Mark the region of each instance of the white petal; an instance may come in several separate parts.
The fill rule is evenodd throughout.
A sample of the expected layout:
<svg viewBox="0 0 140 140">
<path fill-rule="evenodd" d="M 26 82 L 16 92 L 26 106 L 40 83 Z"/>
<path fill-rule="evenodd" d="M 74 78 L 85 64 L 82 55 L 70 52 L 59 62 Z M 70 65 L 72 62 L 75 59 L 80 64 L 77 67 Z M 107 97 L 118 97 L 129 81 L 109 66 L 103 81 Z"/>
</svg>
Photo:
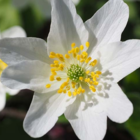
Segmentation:
<svg viewBox="0 0 140 140">
<path fill-rule="evenodd" d="M 5 107 L 6 97 L 5 89 L 3 87 L 2 83 L 0 81 L 0 111 Z"/>
<path fill-rule="evenodd" d="M 80 46 L 82 44 L 84 45 L 88 38 L 88 33 L 85 27 L 81 18 L 77 15 L 75 7 L 72 1 L 70 0 L 51 0 L 52 4 L 52 20 L 50 32 L 48 38 L 48 47 L 49 52 L 53 51 L 54 52 L 65 54 L 70 48 L 71 50 L 71 45 L 74 41 L 76 44 L 76 46 Z"/>
<path fill-rule="evenodd" d="M 106 131 L 107 123 L 107 116 L 105 112 L 100 113 L 94 112 L 94 107 L 87 106 L 89 107 L 85 109 L 84 108 L 85 103 L 83 101 L 82 103 L 82 98 L 81 100 L 79 96 L 76 101 L 71 105 L 68 107 L 67 108 L 66 112 L 64 113 L 67 119 L 68 119 L 72 126 L 76 134 L 79 138 L 81 140 L 102 140 L 105 135 Z"/>
<path fill-rule="evenodd" d="M 51 14 L 51 7 L 50 0 L 34 0 L 33 3 L 35 3 L 37 7 L 41 12 L 44 17 L 49 18 L 50 18 Z"/>
<path fill-rule="evenodd" d="M 80 1 L 81 0 L 72 0 L 75 5 L 78 5 Z"/>
<path fill-rule="evenodd" d="M 90 29 L 97 39 L 97 46 L 100 45 L 106 44 L 118 41 L 120 41 L 121 35 L 125 27 L 128 20 L 129 15 L 129 11 L 128 6 L 122 1 L 124 0 L 109 0 L 102 8 L 97 11 L 94 16 L 85 23 L 87 27 L 88 28 Z"/>
<path fill-rule="evenodd" d="M 4 33 L 3 31 L 1 35 L 3 39 L 4 38 L 9 38 L 22 37 L 26 37 L 26 34 L 24 30 L 22 30 L 24 29 L 18 26 L 15 26 L 11 28 L 4 31 Z"/>
<path fill-rule="evenodd" d="M 68 96 L 64 95 L 66 94 L 61 94 L 61 95 L 54 92 L 50 92 L 50 93 L 40 95 L 38 94 L 34 95 L 34 97 L 32 103 L 24 121 L 24 129 L 30 136 L 35 138 L 40 137 L 46 134 L 55 124 L 58 119 L 59 116 L 63 114 L 65 110 L 67 105 L 66 101 Z"/>
<path fill-rule="evenodd" d="M 50 72 L 50 66 L 47 64 L 37 60 L 35 61 L 23 61 L 17 64 L 12 65 L 5 69 L 2 74 L 1 79 L 2 83 L 6 86 L 13 89 L 31 89 L 30 84 L 34 84 L 32 82 L 33 80 L 37 80 L 39 81 L 44 79 L 44 81 L 48 81 L 45 79 L 49 78 Z M 47 88 L 45 87 L 47 83 L 45 84 L 44 82 L 44 88 Z M 37 83 L 38 82 L 34 83 L 38 86 Z M 43 87 L 41 84 L 40 87 L 41 85 L 43 89 Z M 39 85 L 39 82 L 38 83 Z"/>
<path fill-rule="evenodd" d="M 7 93 L 10 95 L 15 95 L 19 93 L 19 90 L 16 90 L 5 87 L 6 94 Z"/>
<path fill-rule="evenodd" d="M 0 40 L 0 56 L 3 61 L 9 65 L 14 64 L 21 61 L 26 60 L 39 60 L 43 62 L 50 63 L 51 60 L 49 58 L 47 54 L 47 47 L 46 42 L 41 39 L 33 38 L 16 38 L 10 39 L 10 38 L 8 39 L 4 39 Z"/>
<path fill-rule="evenodd" d="M 123 92 L 120 87 L 116 84 L 113 84 L 111 88 L 108 93 L 109 93 L 109 98 L 106 103 L 107 106 L 106 111 L 109 118 L 113 121 L 118 123 L 122 123 L 129 119 L 130 115 L 131 116 L 133 112 L 133 106 L 132 104 L 127 97 Z"/>
<path fill-rule="evenodd" d="M 139 68 L 140 64 L 140 45 L 140 40 L 129 40 L 125 42 L 123 42 L 110 44 L 101 48 L 99 52 L 101 56 L 101 64 L 104 70 L 109 70 L 110 74 L 111 72 L 111 77 L 113 77 L 115 82 L 117 82 L 132 72 L 138 68 Z"/>
</svg>

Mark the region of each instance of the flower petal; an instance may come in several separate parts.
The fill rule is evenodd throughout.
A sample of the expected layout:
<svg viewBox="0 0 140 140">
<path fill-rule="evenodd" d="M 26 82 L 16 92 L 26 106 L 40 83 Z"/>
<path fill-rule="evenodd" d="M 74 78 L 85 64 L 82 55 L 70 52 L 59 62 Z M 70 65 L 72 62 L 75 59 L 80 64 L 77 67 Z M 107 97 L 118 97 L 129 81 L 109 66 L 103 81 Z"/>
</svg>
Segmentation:
<svg viewBox="0 0 140 140">
<path fill-rule="evenodd" d="M 51 63 L 51 61 L 48 56 L 47 53 L 47 49 L 46 42 L 41 39 L 33 38 L 16 38 L 10 39 L 4 39 L 0 40 L 0 55 L 2 60 L 9 65 L 20 62 L 20 61 L 27 60 L 39 60 L 43 62 L 50 63 Z"/>
<path fill-rule="evenodd" d="M 5 89 L 3 87 L 2 83 L 0 83 L 0 111 L 4 108 L 6 100 L 6 96 Z"/>
<path fill-rule="evenodd" d="M 48 38 L 48 47 L 49 52 L 53 52 L 65 54 L 71 48 L 71 44 L 76 42 L 76 46 L 80 46 L 82 44 L 84 45 L 86 42 L 88 38 L 88 33 L 85 27 L 81 18 L 77 15 L 75 7 L 72 1 L 70 0 L 52 0 L 52 20 L 50 32 Z"/>
<path fill-rule="evenodd" d="M 22 30 L 24 29 L 19 26 L 15 26 L 11 28 L 6 30 L 3 32 L 2 31 L 2 36 L 1 34 L 2 38 L 9 38 L 22 37 L 26 37 L 26 34 L 24 30 Z"/>
<path fill-rule="evenodd" d="M 99 52 L 101 57 L 101 64 L 104 70 L 108 70 L 111 74 L 111 77 L 113 77 L 114 81 L 117 82 L 119 81 L 126 76 L 138 68 L 139 68 L 140 64 L 140 45 L 140 40 L 129 40 L 125 42 L 113 43 L 102 47 Z"/>
<path fill-rule="evenodd" d="M 91 30 L 97 39 L 97 45 L 101 45 L 110 43 L 118 41 L 120 41 L 121 37 L 121 35 L 125 27 L 128 20 L 129 15 L 129 11 L 128 6 L 122 1 L 124 0 L 109 0 L 101 9 L 97 11 L 94 16 L 85 23 L 88 29 L 89 28 Z"/>
<path fill-rule="evenodd" d="M 100 113 L 94 112 L 94 107 L 90 107 L 90 105 L 88 108 L 84 109 L 84 106 L 85 104 L 79 96 L 76 101 L 71 105 L 68 107 L 67 108 L 66 112 L 64 113 L 67 119 L 68 119 L 72 126 L 76 134 L 79 138 L 79 139 L 84 140 L 101 140 L 105 136 L 107 124 L 107 116 L 105 112 Z"/>
<path fill-rule="evenodd" d="M 36 94 L 34 95 L 32 103 L 28 112 L 25 118 L 24 123 L 24 130 L 32 137 L 37 138 L 42 136 L 46 134 L 55 124 L 58 119 L 59 116 L 63 114 L 66 108 L 67 104 L 67 97 L 65 94 L 61 94 L 61 95 L 54 92 L 49 92 L 51 93 L 43 94 Z"/>
<path fill-rule="evenodd" d="M 49 77 L 51 74 L 50 70 L 50 66 L 47 64 L 37 60 L 35 61 L 23 61 L 19 63 L 15 64 L 11 66 L 10 66 L 3 71 L 1 78 L 2 83 L 6 86 L 13 89 L 19 89 L 17 90 L 25 89 L 29 89 L 38 92 L 42 93 L 46 93 L 52 91 L 53 91 L 59 88 L 60 86 L 64 81 L 65 80 L 63 80 L 59 82 L 54 82 L 51 87 L 52 88 L 46 88 L 46 84 L 49 84 L 50 82 Z"/>
<path fill-rule="evenodd" d="M 117 85 L 119 84 L 113 84 L 111 87 L 111 88 L 108 93 L 109 93 L 109 97 L 107 101 L 106 102 L 107 107 L 106 110 L 108 117 L 113 121 L 118 123 L 122 123 L 129 119 L 129 118 L 132 114 L 133 112 L 133 106 L 132 104 L 127 97 L 123 92 L 119 86 Z"/>
</svg>

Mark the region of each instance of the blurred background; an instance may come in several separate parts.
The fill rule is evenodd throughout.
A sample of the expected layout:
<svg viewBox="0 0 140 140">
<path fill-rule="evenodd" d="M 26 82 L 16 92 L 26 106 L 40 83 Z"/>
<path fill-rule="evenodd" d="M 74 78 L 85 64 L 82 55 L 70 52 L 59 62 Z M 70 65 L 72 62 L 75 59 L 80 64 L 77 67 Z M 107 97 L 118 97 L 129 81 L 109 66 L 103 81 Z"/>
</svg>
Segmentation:
<svg viewBox="0 0 140 140">
<path fill-rule="evenodd" d="M 45 3 L 41 0 L 0 0 L 0 30 L 1 32 L 13 26 L 18 25 L 24 28 L 26 32 L 28 37 L 37 37 L 46 40 L 50 27 L 50 21 L 51 23 L 50 14 L 50 4 Z M 105 140 L 140 140 L 140 68 L 134 72 L 121 81 L 119 84 L 123 90 L 132 102 L 134 106 L 134 112 L 130 119 L 126 123 L 122 124 L 117 124 L 112 122 L 108 119 L 108 126 L 107 133 L 104 139 Z M 18 140 L 34 140 L 30 137 L 24 132 L 22 125 L 24 117 L 28 109 L 32 99 L 33 92 L 28 90 L 22 90 L 19 94 L 15 96 L 11 96 L 7 95 L 7 102 L 6 106 L 4 110 L 0 112 L 0 140 L 7 140 L 11 139 Z M 128 5 L 130 9 L 130 14 L 129 21 L 122 36 L 123 41 L 130 39 L 140 39 L 140 1 L 126 0 L 125 1 Z M 47 134 L 43 137 L 37 140 L 78 140 L 73 131 L 70 125 L 63 115 L 61 116 L 58 121 L 54 128 Z M 107 0 L 80 0 L 80 2 L 76 5 L 77 11 L 80 15 L 84 21 L 90 18 L 101 6 L 107 2 Z"/>
</svg>

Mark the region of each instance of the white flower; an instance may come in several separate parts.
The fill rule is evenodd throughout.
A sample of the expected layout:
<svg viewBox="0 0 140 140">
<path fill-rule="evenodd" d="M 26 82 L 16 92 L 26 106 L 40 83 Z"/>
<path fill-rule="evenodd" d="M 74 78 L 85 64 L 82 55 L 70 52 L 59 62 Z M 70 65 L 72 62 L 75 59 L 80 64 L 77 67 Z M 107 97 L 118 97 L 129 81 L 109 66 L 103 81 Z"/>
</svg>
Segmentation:
<svg viewBox="0 0 140 140">
<path fill-rule="evenodd" d="M 13 5 L 17 8 L 21 10 L 32 4 L 34 4 L 40 11 L 44 17 L 49 18 L 51 15 L 51 7 L 50 0 L 12 0 Z M 72 0 L 75 5 L 77 5 L 80 1 L 81 0 Z"/>
<path fill-rule="evenodd" d="M 26 35 L 24 31 L 21 27 L 16 26 L 14 27 L 13 27 L 1 33 L 0 34 L 0 39 L 7 38 L 21 37 L 25 37 Z M 18 90 L 13 90 L 6 87 L 0 82 L 0 111 L 4 108 L 6 100 L 6 93 L 11 94 L 9 95 L 14 95 L 18 93 Z M 7 64 L 5 63 L 0 59 L 0 76 L 2 72 L 7 66 Z"/>
<path fill-rule="evenodd" d="M 35 91 L 32 103 L 24 121 L 24 130 L 32 137 L 41 137 L 46 133 L 54 126 L 60 115 L 64 114 L 71 124 L 77 136 L 82 140 L 102 140 L 106 132 L 107 122 L 107 115 L 113 122 L 123 123 L 130 117 L 133 111 L 133 107 L 131 103 L 118 85 L 117 82 L 119 81 L 127 75 L 140 67 L 140 40 L 130 40 L 123 42 L 120 41 L 121 35 L 126 25 L 129 15 L 128 6 L 121 0 L 110 0 L 90 19 L 84 23 L 77 14 L 74 6 L 71 0 L 52 0 L 52 20 L 51 27 L 47 42 L 36 38 L 26 38 L 6 39 L 0 40 L 0 54 L 2 59 L 10 66 L 3 71 L 1 80 L 7 87 L 18 89 L 30 89 Z"/>
</svg>

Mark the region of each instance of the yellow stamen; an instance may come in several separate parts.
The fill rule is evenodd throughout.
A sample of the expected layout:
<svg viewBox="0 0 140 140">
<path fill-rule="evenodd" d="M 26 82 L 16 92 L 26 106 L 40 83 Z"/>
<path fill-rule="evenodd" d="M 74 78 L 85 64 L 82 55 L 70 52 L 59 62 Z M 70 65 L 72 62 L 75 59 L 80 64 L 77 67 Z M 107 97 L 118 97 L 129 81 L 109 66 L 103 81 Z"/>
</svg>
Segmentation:
<svg viewBox="0 0 140 140">
<path fill-rule="evenodd" d="M 101 71 L 97 71 L 96 74 L 101 75 L 103 73 Z"/>
<path fill-rule="evenodd" d="M 50 81 L 54 81 L 54 75 L 51 75 L 50 77 Z"/>
<path fill-rule="evenodd" d="M 60 89 L 56 92 L 61 93 L 64 91 L 61 89 Z"/>
<path fill-rule="evenodd" d="M 76 46 L 75 45 L 77 44 L 73 43 L 71 45 L 72 48 Z"/>
<path fill-rule="evenodd" d="M 80 47 L 81 52 L 84 48 L 84 46 L 82 44 Z"/>
<path fill-rule="evenodd" d="M 80 50 L 77 46 L 75 49 L 76 53 L 79 53 Z"/>
<path fill-rule="evenodd" d="M 86 74 L 89 74 L 90 73 L 89 69 L 87 72 L 86 70 Z"/>
<path fill-rule="evenodd" d="M 77 60 L 80 60 L 80 55 L 77 55 Z"/>
<path fill-rule="evenodd" d="M 86 47 L 89 48 L 90 44 L 89 42 L 86 42 Z"/>
<path fill-rule="evenodd" d="M 79 77 L 79 80 L 82 81 L 83 81 L 84 78 L 83 77 Z"/>
<path fill-rule="evenodd" d="M 46 88 L 50 88 L 51 86 L 51 84 L 47 84 L 46 87 Z"/>
<path fill-rule="evenodd" d="M 68 91 L 68 96 L 71 97 L 72 95 L 71 91 Z"/>
<path fill-rule="evenodd" d="M 68 59 L 71 57 L 67 54 L 65 54 L 65 57 Z"/>
<path fill-rule="evenodd" d="M 57 81 L 61 81 L 61 78 L 59 77 L 56 78 Z"/>
<path fill-rule="evenodd" d="M 51 72 L 53 76 L 57 75 L 58 74 L 54 71 Z"/>
</svg>

